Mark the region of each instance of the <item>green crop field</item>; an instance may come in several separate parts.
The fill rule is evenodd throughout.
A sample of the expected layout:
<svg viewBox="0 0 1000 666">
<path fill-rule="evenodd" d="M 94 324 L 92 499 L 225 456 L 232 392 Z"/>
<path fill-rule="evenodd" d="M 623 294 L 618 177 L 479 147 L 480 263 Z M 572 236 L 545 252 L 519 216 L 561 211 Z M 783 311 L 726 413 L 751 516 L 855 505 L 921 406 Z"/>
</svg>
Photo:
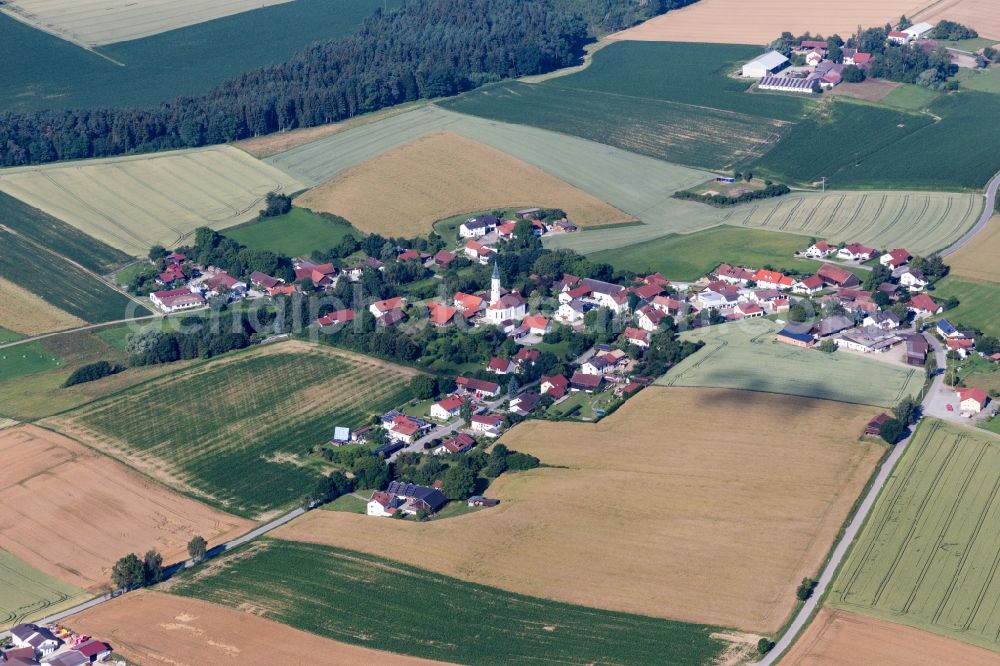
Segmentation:
<svg viewBox="0 0 1000 666">
<path fill-rule="evenodd" d="M 245 549 L 225 557 L 211 574 L 183 574 L 171 583 L 170 592 L 237 608 L 243 606 L 261 609 L 267 618 L 322 636 L 357 645 L 451 663 L 476 664 L 516 663 L 605 664 L 708 664 L 721 652 L 722 644 L 708 637 L 714 628 L 566 604 L 507 592 L 471 583 L 363 553 L 324 546 L 266 538 Z"/>
<path fill-rule="evenodd" d="M 892 476 L 881 492 L 870 517 L 832 585 L 829 604 L 925 630 L 1000 652 L 1000 607 L 994 602 L 1000 594 L 1000 534 L 995 527 L 1000 519 L 1000 437 L 927 418 L 922 422 Z"/>
<path fill-rule="evenodd" d="M 815 349 L 805 349 L 776 341 L 775 334 L 781 327 L 770 320 L 756 319 L 684 332 L 682 339 L 705 341 L 705 347 L 688 357 L 655 382 L 660 385 L 671 386 L 728 388 L 794 395 L 862 404 L 892 406 L 908 395 L 916 395 L 922 387 L 924 377 L 923 368 L 909 368 L 844 352 L 828 354 Z M 902 353 L 897 349 L 885 353 L 896 355 Z"/>
<path fill-rule="evenodd" d="M 38 295 L 53 305 L 88 322 L 94 323 L 123 319 L 133 316 L 149 315 L 149 311 L 76 266 L 31 244 L 20 234 L 8 233 L 0 229 L 0 276 Z"/>
<path fill-rule="evenodd" d="M 989 93 L 1000 94 L 1000 67 L 992 66 L 985 70 L 975 71 L 967 70 L 963 70 L 964 75 L 961 80 L 961 87 L 966 89 Z"/>
<path fill-rule="evenodd" d="M 0 343 L 4 343 L 8 342 L 15 341 L 24 337 L 23 335 L 0 327 Z"/>
<path fill-rule="evenodd" d="M 776 144 L 790 127 L 789 123 L 735 112 L 693 106 L 676 102 L 585 90 L 545 83 L 533 85 L 513 82 L 483 88 L 439 104 L 453 111 L 513 123 L 518 123 L 573 135 L 655 158 L 696 167 L 724 171 L 758 159 Z M 558 81 L 569 81 L 573 76 Z"/>
<path fill-rule="evenodd" d="M 913 252 L 926 255 L 949 245 L 975 224 L 982 209 L 981 197 L 973 194 L 932 192 L 867 192 L 829 191 L 825 193 L 800 192 L 723 209 L 681 201 L 700 208 L 698 222 L 694 228 L 684 228 L 685 218 L 674 218 L 653 222 L 651 217 L 643 218 L 645 223 L 620 229 L 597 229 L 546 238 L 545 247 L 570 249 L 586 254 L 649 242 L 672 233 L 687 233 L 698 228 L 720 224 L 816 237 L 835 242 L 863 242 L 879 247 L 905 246 Z"/>
<path fill-rule="evenodd" d="M 881 104 L 912 111 L 920 111 L 925 109 L 939 97 L 939 93 L 913 84 L 902 84 L 880 100 Z"/>
<path fill-rule="evenodd" d="M 269 218 L 226 230 L 225 235 L 252 249 L 259 250 L 269 250 L 281 255 L 291 257 L 297 256 L 308 257 L 313 250 L 327 250 L 337 245 L 345 236 L 360 236 L 348 223 L 337 221 L 336 217 L 325 214 L 317 214 L 307 209 L 295 207 L 291 212 L 284 216 Z"/>
<path fill-rule="evenodd" d="M 132 465 L 197 498 L 235 514 L 249 517 L 289 505 L 311 490 L 316 480 L 318 459 L 311 458 L 312 447 L 330 440 L 334 426 L 361 427 L 373 416 L 409 399 L 408 381 L 415 371 L 321 346 L 302 343 L 282 343 L 265 348 L 235 353 L 137 386 L 53 419 L 52 425 L 90 445 L 125 459 Z"/>
<path fill-rule="evenodd" d="M 769 265 L 784 272 L 797 271 L 803 273 L 815 272 L 822 264 L 816 261 L 793 258 L 793 254 L 810 246 L 809 237 L 723 226 L 687 235 L 670 235 L 644 243 L 594 253 L 589 257 L 594 261 L 609 263 L 619 270 L 630 270 L 640 273 L 660 272 L 667 278 L 677 280 L 696 280 L 723 262 L 750 267 Z"/>
<path fill-rule="evenodd" d="M 943 316 L 958 325 L 976 328 L 989 335 L 1000 336 L 1000 286 L 993 283 L 978 282 L 948 277 L 937 284 L 933 296 L 939 299 L 956 298 L 961 302 L 957 308 L 947 311 Z"/>
<path fill-rule="evenodd" d="M 541 85 L 563 88 L 567 87 L 607 94 L 678 102 L 698 107 L 706 107 L 780 120 L 794 121 L 802 118 L 815 104 L 814 99 L 800 96 L 748 93 L 751 81 L 729 76 L 745 62 L 761 54 L 761 47 L 755 45 L 621 41 L 597 51 L 590 67 L 573 75 L 550 80 Z"/>
<path fill-rule="evenodd" d="M 90 596 L 83 590 L 61 582 L 37 570 L 0 548 L 0 589 L 4 590 L 0 597 L 0 629 L 5 629 L 24 621 L 30 621 L 72 606 L 85 600 Z"/>
<path fill-rule="evenodd" d="M 958 190 L 980 190 L 997 170 L 996 156 L 1000 150 L 1000 132 L 991 131 L 986 119 L 996 113 L 996 97 L 988 93 L 964 91 L 942 96 L 929 105 L 930 114 L 917 114 L 838 99 L 827 112 L 798 123 L 779 144 L 752 166 L 757 174 L 792 183 L 812 183 L 825 176 L 829 186 L 837 188 Z"/>
<path fill-rule="evenodd" d="M 5 15 L 0 15 L 0 62 L 19 65 L 4 67 L 0 74 L 0 108 L 19 109 L 152 105 L 179 95 L 202 92 L 246 70 L 287 59 L 311 42 L 348 34 L 366 17 L 385 4 L 382 0 L 296 0 L 142 38 L 99 47 L 98 53 L 125 64 L 121 66 L 51 35 L 29 27 Z M 398 6 L 398 0 L 390 0 L 388 6 Z"/>
<path fill-rule="evenodd" d="M 0 192 L 0 223 L 92 271 L 103 274 L 131 259 L 127 254 L 98 241 L 79 230 L 37 209 L 33 208 L 4 192 Z"/>
</svg>

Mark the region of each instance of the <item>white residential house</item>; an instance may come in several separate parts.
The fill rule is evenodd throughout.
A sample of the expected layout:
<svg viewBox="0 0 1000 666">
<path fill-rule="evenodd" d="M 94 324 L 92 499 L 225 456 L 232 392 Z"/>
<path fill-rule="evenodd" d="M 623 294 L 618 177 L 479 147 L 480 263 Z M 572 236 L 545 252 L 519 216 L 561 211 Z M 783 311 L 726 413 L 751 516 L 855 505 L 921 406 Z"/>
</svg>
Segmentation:
<svg viewBox="0 0 1000 666">
<path fill-rule="evenodd" d="M 840 248 L 837 252 L 837 258 L 846 261 L 869 261 L 874 253 L 874 248 L 868 247 L 858 243 L 852 243 Z"/>
<path fill-rule="evenodd" d="M 810 295 L 816 294 L 824 289 L 825 284 L 822 278 L 817 275 L 813 275 L 797 282 L 792 286 L 792 292 L 797 294 Z"/>
<path fill-rule="evenodd" d="M 887 331 L 900 328 L 900 320 L 896 315 L 890 312 L 875 312 L 864 319 L 862 323 L 863 327 L 872 327 Z"/>
<path fill-rule="evenodd" d="M 459 235 L 463 238 L 480 238 L 495 230 L 499 223 L 499 219 L 492 215 L 482 215 L 467 219 L 459 226 Z"/>
<path fill-rule="evenodd" d="M 596 355 L 580 365 L 580 370 L 583 374 L 594 375 L 603 375 L 613 370 L 613 365 L 607 361 L 604 357 Z"/>
<path fill-rule="evenodd" d="M 911 292 L 918 292 L 923 290 L 929 283 L 921 270 L 910 268 L 905 268 L 899 277 L 899 283 L 907 288 Z"/>
<path fill-rule="evenodd" d="M 577 299 L 562 303 L 559 307 L 556 315 L 559 320 L 566 323 L 572 324 L 583 320 L 585 313 L 585 308 L 584 304 L 581 300 Z"/>
<path fill-rule="evenodd" d="M 837 251 L 836 247 L 824 241 L 819 241 L 808 247 L 804 254 L 807 258 L 818 259 L 824 258 Z"/>
<path fill-rule="evenodd" d="M 669 315 L 660 309 L 655 308 L 647 305 L 638 309 L 636 315 L 636 321 L 638 325 L 643 331 L 654 332 L 659 331 L 660 323 Z"/>
<path fill-rule="evenodd" d="M 471 428 L 473 432 L 482 435 L 493 438 L 498 437 L 503 423 L 503 417 L 499 415 L 474 415 L 471 420 Z"/>
<path fill-rule="evenodd" d="M 402 308 L 406 300 L 400 296 L 391 298 L 375 302 L 369 306 L 369 310 L 374 317 L 377 318 L 381 317 L 391 311 Z"/>
<path fill-rule="evenodd" d="M 456 416 L 460 413 L 464 400 L 460 397 L 455 395 L 451 395 L 431 405 L 429 412 L 431 417 L 442 421 L 446 421 Z"/>
</svg>

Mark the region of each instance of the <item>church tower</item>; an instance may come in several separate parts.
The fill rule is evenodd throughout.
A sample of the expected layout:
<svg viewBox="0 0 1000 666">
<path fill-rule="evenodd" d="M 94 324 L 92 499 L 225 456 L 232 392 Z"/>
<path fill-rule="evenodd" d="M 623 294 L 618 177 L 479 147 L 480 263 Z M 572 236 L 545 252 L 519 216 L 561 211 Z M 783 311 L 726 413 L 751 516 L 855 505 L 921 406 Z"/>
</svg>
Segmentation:
<svg viewBox="0 0 1000 666">
<path fill-rule="evenodd" d="M 500 276 L 496 262 L 494 262 L 491 283 L 491 293 L 490 304 L 496 303 L 500 298 L 501 291 Z"/>
</svg>

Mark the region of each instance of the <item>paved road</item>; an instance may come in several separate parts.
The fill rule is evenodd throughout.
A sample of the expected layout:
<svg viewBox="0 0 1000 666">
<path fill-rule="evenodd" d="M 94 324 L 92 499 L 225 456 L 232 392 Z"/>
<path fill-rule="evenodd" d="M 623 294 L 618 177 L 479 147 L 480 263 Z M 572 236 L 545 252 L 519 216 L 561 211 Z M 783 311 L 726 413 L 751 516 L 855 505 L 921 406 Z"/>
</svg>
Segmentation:
<svg viewBox="0 0 1000 666">
<path fill-rule="evenodd" d="M 1000 186 L 1000 171 L 988 182 L 985 194 L 985 206 L 982 214 L 976 225 L 953 244 L 940 253 L 943 256 L 950 254 L 958 250 L 968 243 L 987 223 L 994 213 L 995 209 L 997 193 Z"/>
<path fill-rule="evenodd" d="M 239 537 L 214 547 L 207 552 L 203 561 L 216 557 L 227 551 L 260 537 L 302 515 L 307 511 L 301 507 L 298 507 L 269 522 L 254 529 Z M 116 595 L 108 593 L 36 621 L 37 624 L 51 624 L 111 600 L 120 594 Z M 164 581 L 180 571 L 195 565 L 195 561 L 190 559 L 165 568 Z M 0 639 L 9 637 L 9 631 L 0 633 Z"/>
<path fill-rule="evenodd" d="M 3 349 L 51 337 L 95 329 L 101 329 L 115 326 L 126 323 L 144 321 L 162 318 L 166 315 L 158 314 L 150 315 L 87 325 L 71 329 L 32 336 L 1 344 L 0 349 Z"/>
<path fill-rule="evenodd" d="M 837 569 L 848 551 L 874 505 L 875 501 L 909 444 L 911 437 L 907 437 L 896 445 L 881 467 L 872 485 L 834 549 L 829 561 L 820 576 L 813 594 L 804 604 L 774 648 L 764 658 L 757 662 L 758 666 L 771 666 L 790 648 L 794 641 L 812 618 Z M 939 369 L 946 367 L 946 360 L 941 345 L 933 346 Z M 938 374 L 934 379 L 928 397 L 943 383 L 944 374 Z M 925 336 L 930 341 L 932 336 L 926 332 Z M 929 400 L 926 396 L 922 405 L 926 405 Z"/>
</svg>

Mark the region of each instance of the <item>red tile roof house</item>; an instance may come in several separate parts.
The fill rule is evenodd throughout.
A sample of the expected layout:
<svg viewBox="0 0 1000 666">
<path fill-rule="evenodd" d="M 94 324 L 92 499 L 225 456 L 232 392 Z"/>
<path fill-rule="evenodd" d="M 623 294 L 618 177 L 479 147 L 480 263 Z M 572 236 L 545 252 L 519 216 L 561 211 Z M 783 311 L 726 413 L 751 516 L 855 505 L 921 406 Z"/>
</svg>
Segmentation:
<svg viewBox="0 0 1000 666">
<path fill-rule="evenodd" d="M 912 297 L 907 305 L 909 311 L 914 313 L 915 317 L 924 318 L 943 312 L 943 307 L 936 303 L 932 297 L 924 293 L 920 293 Z"/>
<path fill-rule="evenodd" d="M 963 359 L 967 357 L 970 352 L 974 349 L 975 343 L 974 339 L 962 338 L 957 339 L 949 338 L 945 342 L 949 350 L 954 351 Z"/>
<path fill-rule="evenodd" d="M 717 278 L 728 283 L 744 285 L 749 281 L 753 279 L 753 272 L 743 268 L 738 267 L 734 267 L 728 264 L 724 263 L 718 266 L 714 273 Z"/>
<path fill-rule="evenodd" d="M 631 288 L 630 291 L 643 301 L 650 301 L 656 296 L 660 295 L 664 290 L 661 286 L 654 284 L 645 284 L 640 286 Z"/>
<path fill-rule="evenodd" d="M 258 271 L 251 272 L 250 279 L 251 285 L 259 289 L 266 291 L 270 290 L 284 283 L 284 281 L 273 277 Z"/>
<path fill-rule="evenodd" d="M 493 374 L 502 375 L 510 374 L 517 371 L 517 365 L 508 359 L 492 357 L 487 366 L 487 371 Z"/>
<path fill-rule="evenodd" d="M 396 256 L 397 262 L 415 261 L 419 261 L 421 258 L 421 254 L 417 251 L 412 249 L 408 249 Z"/>
<path fill-rule="evenodd" d="M 529 315 L 522 320 L 522 324 L 528 327 L 529 333 L 536 335 L 543 335 L 549 331 L 550 327 L 550 323 L 548 319 L 541 315 L 537 314 L 535 315 Z"/>
<path fill-rule="evenodd" d="M 372 303 L 369 307 L 369 310 L 373 316 L 377 318 L 382 316 L 392 310 L 401 308 L 405 304 L 405 299 L 401 297 L 395 297 Z"/>
<path fill-rule="evenodd" d="M 757 286 L 762 288 L 783 289 L 791 289 L 795 281 L 789 276 L 785 276 L 782 272 L 760 269 L 754 274 L 753 279 Z"/>
<path fill-rule="evenodd" d="M 432 405 L 429 411 L 431 417 L 442 421 L 446 421 L 458 415 L 465 401 L 462 397 L 455 395 L 450 395 Z"/>
<path fill-rule="evenodd" d="M 481 397 L 497 397 L 500 393 L 500 385 L 496 383 L 472 378 L 456 377 L 456 385 L 459 391 L 463 391 Z"/>
<path fill-rule="evenodd" d="M 647 305 L 638 309 L 636 315 L 636 320 L 639 327 L 645 331 L 654 332 L 658 330 L 662 321 L 666 319 L 669 315 L 661 310 Z"/>
<path fill-rule="evenodd" d="M 403 442 L 408 444 L 413 442 L 415 437 L 425 428 L 419 422 L 404 415 L 393 417 L 391 424 L 387 430 L 387 435 L 391 440 Z"/>
<path fill-rule="evenodd" d="M 537 350 L 528 349 L 523 347 L 515 354 L 513 361 L 523 368 L 526 365 L 534 365 L 541 353 Z"/>
<path fill-rule="evenodd" d="M 317 319 L 316 323 L 321 327 L 335 326 L 339 324 L 345 324 L 355 321 L 355 311 L 352 309 L 343 309 L 331 312 Z"/>
<path fill-rule="evenodd" d="M 456 254 L 446 250 L 440 250 L 434 257 L 434 262 L 437 267 L 444 269 L 448 267 L 452 261 L 453 261 L 457 258 Z"/>
<path fill-rule="evenodd" d="M 554 375 L 550 376 L 542 376 L 540 380 L 540 385 L 539 390 L 542 395 L 548 395 L 557 400 L 565 395 L 569 386 L 569 381 L 563 375 Z"/>
<path fill-rule="evenodd" d="M 247 285 L 224 271 L 220 271 L 205 280 L 203 284 L 210 294 L 218 294 L 223 291 L 240 292 L 246 290 Z"/>
<path fill-rule="evenodd" d="M 734 309 L 734 314 L 741 318 L 750 318 L 763 317 L 765 313 L 763 309 L 757 304 L 749 302 L 742 302 Z"/>
<path fill-rule="evenodd" d="M 858 277 L 848 270 L 829 264 L 824 264 L 816 273 L 826 284 L 842 288 L 851 288 L 859 285 L 860 281 Z"/>
<path fill-rule="evenodd" d="M 432 450 L 432 455 L 441 455 L 458 454 L 463 453 L 475 447 L 476 441 L 472 436 L 466 433 L 460 433 L 455 436 L 445 440 L 437 447 Z"/>
<path fill-rule="evenodd" d="M 652 308 L 673 316 L 678 315 L 686 305 L 685 301 L 665 296 L 656 296 L 651 303 Z"/>
<path fill-rule="evenodd" d="M 592 393 L 600 387 L 604 380 L 603 375 L 597 374 L 586 374 L 582 372 L 575 372 L 570 380 L 570 387 L 572 391 L 582 391 L 588 393 Z"/>
<path fill-rule="evenodd" d="M 160 284 L 167 285 L 171 284 L 174 282 L 180 282 L 185 281 L 186 277 L 180 265 L 176 264 L 169 264 L 163 272 L 158 275 L 157 280 Z"/>
<path fill-rule="evenodd" d="M 169 313 L 197 308 L 205 305 L 205 299 L 199 294 L 191 292 L 189 289 L 181 288 L 182 289 L 166 290 L 152 292 L 149 296 L 150 299 L 162 312 Z"/>
<path fill-rule="evenodd" d="M 650 343 L 650 336 L 649 332 L 638 328 L 627 327 L 624 332 L 627 343 L 643 348 L 648 348 Z"/>
<path fill-rule="evenodd" d="M 879 259 L 879 263 L 882 265 L 887 266 L 893 269 L 898 268 L 906 264 L 913 257 L 907 250 L 900 248 L 896 248 L 882 255 Z"/>
<path fill-rule="evenodd" d="M 810 295 L 817 293 L 823 289 L 825 284 L 822 278 L 817 275 L 813 275 L 797 282 L 792 286 L 792 293 Z"/>
<path fill-rule="evenodd" d="M 967 388 L 965 389 L 960 389 L 956 391 L 961 409 L 964 413 L 975 414 L 981 412 L 990 399 L 987 393 L 981 389 L 977 388 Z"/>
<path fill-rule="evenodd" d="M 443 303 L 433 302 L 428 305 L 428 312 L 429 320 L 435 327 L 443 327 L 453 323 L 459 312 L 458 308 Z"/>
<path fill-rule="evenodd" d="M 492 438 L 498 437 L 501 433 L 501 429 L 503 424 L 503 417 L 499 415 L 474 415 L 471 419 L 471 428 L 473 432 Z"/>
<path fill-rule="evenodd" d="M 477 316 L 485 310 L 486 304 L 485 299 L 480 296 L 461 292 L 455 292 L 453 304 L 462 314 L 465 318 L 469 319 Z"/>
</svg>

